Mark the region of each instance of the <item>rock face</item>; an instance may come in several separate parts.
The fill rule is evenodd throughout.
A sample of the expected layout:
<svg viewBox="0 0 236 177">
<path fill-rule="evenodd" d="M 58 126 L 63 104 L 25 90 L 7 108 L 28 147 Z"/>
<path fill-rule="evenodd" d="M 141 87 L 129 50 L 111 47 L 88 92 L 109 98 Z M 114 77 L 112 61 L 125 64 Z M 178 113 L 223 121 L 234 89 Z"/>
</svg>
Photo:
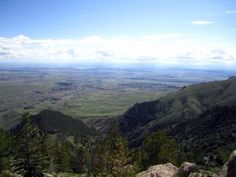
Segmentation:
<svg viewBox="0 0 236 177">
<path fill-rule="evenodd" d="M 146 171 L 144 171 L 142 172 L 137 174 L 136 177 L 173 177 L 177 174 L 178 170 L 178 168 L 172 164 L 170 163 L 165 163 L 167 164 L 162 164 L 149 167 L 150 168 Z"/>
<path fill-rule="evenodd" d="M 220 174 L 219 173 L 219 177 L 236 177 L 236 149 L 231 155 L 229 161 L 224 165 L 222 170 Z"/>
<path fill-rule="evenodd" d="M 184 162 L 180 167 L 178 171 L 178 177 L 188 177 L 191 173 L 198 172 L 199 170 L 198 166 L 196 164 L 188 162 Z"/>
<path fill-rule="evenodd" d="M 230 159 L 228 163 L 228 167 L 227 176 L 225 177 L 236 177 L 236 152 L 235 150 L 233 154 L 232 154 Z"/>
</svg>

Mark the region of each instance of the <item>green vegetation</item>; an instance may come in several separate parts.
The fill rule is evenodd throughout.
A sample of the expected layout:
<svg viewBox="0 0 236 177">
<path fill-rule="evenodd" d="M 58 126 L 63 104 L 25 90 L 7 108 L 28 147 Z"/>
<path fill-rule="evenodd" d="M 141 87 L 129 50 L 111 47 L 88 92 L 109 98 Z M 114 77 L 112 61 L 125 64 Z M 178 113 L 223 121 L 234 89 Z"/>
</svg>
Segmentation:
<svg viewBox="0 0 236 177">
<path fill-rule="evenodd" d="M 25 177 L 38 177 L 43 176 L 43 173 L 62 173 L 66 176 L 76 176 L 75 173 L 81 174 L 83 173 L 90 174 L 95 176 L 100 175 L 114 177 L 119 176 L 123 176 L 127 177 L 136 175 L 137 170 L 133 164 L 133 160 L 131 154 L 131 152 L 128 148 L 127 143 L 120 134 L 116 126 L 112 127 L 105 138 L 95 140 L 94 138 L 83 136 L 75 136 L 73 143 L 61 137 L 54 140 L 55 141 L 50 140 L 50 134 L 46 134 L 39 129 L 35 123 L 33 117 L 26 113 L 24 113 L 21 122 L 12 133 L 10 137 L 3 131 L 0 132 L 0 150 L 1 156 L 0 160 L 1 164 L 1 169 L 0 174 L 2 173 L 6 174 L 10 172 L 23 175 Z M 12 136 L 13 141 L 10 140 Z"/>
<path fill-rule="evenodd" d="M 0 126 L 3 128 L 10 127 L 14 124 L 16 119 L 20 119 L 19 114 L 25 111 L 35 114 L 45 109 L 57 110 L 75 118 L 86 118 L 113 117 L 121 114 L 134 104 L 140 102 L 154 100 L 171 92 L 178 90 L 182 86 L 207 80 L 209 76 L 204 74 L 197 78 L 195 76 L 195 72 L 186 74 L 182 71 L 174 71 L 165 71 L 153 69 L 148 70 L 132 69 L 98 68 L 75 69 L 69 68 L 65 69 L 45 68 L 24 68 L 20 69 L 2 69 L 0 72 Z M 220 78 L 219 73 L 213 73 L 210 78 Z"/>
<path fill-rule="evenodd" d="M 108 69 L 104 68 L 100 69 L 43 69 L 33 69 L 6 70 L 0 71 L 0 98 L 1 102 L 0 107 L 0 119 L 5 116 L 12 118 L 26 110 L 34 114 L 39 112 L 44 109 L 48 109 L 57 110 L 72 116 L 83 118 L 104 117 L 120 115 L 136 102 L 149 101 L 158 98 L 162 95 L 178 89 L 175 85 L 167 85 L 165 81 L 151 80 L 150 78 L 156 74 L 147 72 L 127 70 L 116 72 L 116 70 Z"/>
<path fill-rule="evenodd" d="M 133 177 L 140 171 L 148 168 L 149 166 L 164 163 L 170 162 L 178 166 L 184 161 L 188 160 L 203 165 L 205 169 L 218 170 L 215 166 L 208 166 L 204 162 L 201 150 L 197 149 L 192 152 L 184 153 L 174 139 L 170 137 L 164 132 L 160 131 L 148 136 L 146 136 L 140 148 L 136 149 L 129 149 L 127 141 L 122 137 L 117 126 L 115 125 L 111 126 L 105 137 L 94 137 L 82 135 L 67 136 L 64 134 L 47 134 L 39 129 L 32 116 L 27 113 L 25 113 L 21 122 L 10 134 L 0 131 L 0 163 L 1 167 L 0 176 L 8 176 L 9 173 L 21 174 L 25 177 L 38 177 L 43 176 L 43 173 L 47 173 L 56 175 L 59 174 L 65 177 L 78 177 L 83 174 L 93 177 L 97 176 L 110 177 Z M 222 160 L 227 160 L 227 154 L 223 147 L 218 149 L 218 158 Z"/>
<path fill-rule="evenodd" d="M 200 163 L 205 163 L 197 158 L 204 156 L 208 158 L 212 161 L 216 160 L 215 155 L 218 153 L 222 162 L 224 162 L 227 157 L 225 152 L 221 150 L 217 152 L 217 149 L 222 146 L 226 148 L 228 151 L 232 151 L 235 146 L 235 134 L 236 98 L 235 89 L 236 91 L 236 77 L 231 78 L 226 80 L 197 84 L 185 87 L 174 93 L 169 94 L 155 101 L 136 104 L 123 115 L 119 120 L 121 128 L 124 131 L 128 141 L 134 146 L 140 145 L 145 133 L 150 134 L 158 131 L 162 129 L 166 131 L 168 135 L 170 135 L 187 151 L 195 151 L 196 155 L 194 159 Z M 201 151 L 202 155 L 196 151 L 197 149 Z"/>
<path fill-rule="evenodd" d="M 91 170 L 93 175 L 116 177 L 134 177 L 137 172 L 137 167 L 136 167 L 131 155 L 131 151 L 128 149 L 127 142 L 119 133 L 119 132 L 116 126 L 112 126 L 104 140 L 96 146 L 93 152 L 92 159 L 93 159 L 92 166 Z"/>
<path fill-rule="evenodd" d="M 50 133 L 57 133 L 59 132 L 64 133 L 68 135 L 94 135 L 97 133 L 96 132 L 93 128 L 89 128 L 85 123 L 78 119 L 74 119 L 71 117 L 63 114 L 63 113 L 56 111 L 47 110 L 43 110 L 38 114 L 33 116 L 33 118 L 35 122 L 40 128 L 42 130 L 45 132 Z"/>
<path fill-rule="evenodd" d="M 178 166 L 179 165 L 184 161 L 186 160 L 186 155 L 182 152 L 180 147 L 172 137 L 167 136 L 165 132 L 164 131 L 160 131 L 158 132 L 153 134 L 145 138 L 142 145 L 139 150 L 136 151 L 136 153 L 135 157 L 141 169 L 143 170 L 147 168 L 151 165 L 161 164 L 163 163 L 167 163 L 169 162 Z"/>
<path fill-rule="evenodd" d="M 136 149 L 129 148 L 127 140 L 119 133 L 119 128 L 115 125 L 111 126 L 107 133 L 103 136 L 99 135 L 92 129 L 86 126 L 82 121 L 73 119 L 55 111 L 50 111 L 46 110 L 37 115 L 33 116 L 27 113 L 23 114 L 23 118 L 17 127 L 9 132 L 0 131 L 0 173 L 5 174 L 12 172 L 23 175 L 25 177 L 42 176 L 44 172 L 52 174 L 62 174 L 66 176 L 76 176 L 78 174 L 86 174 L 87 176 L 120 177 L 132 177 L 141 170 L 145 169 L 151 165 L 170 162 L 178 166 L 184 161 L 191 161 L 206 167 L 206 169 L 210 169 L 224 163 L 228 158 L 230 146 L 224 145 L 219 148 L 215 145 L 215 139 L 211 138 L 206 141 L 205 137 L 211 137 L 218 138 L 221 134 L 226 137 L 222 140 L 227 140 L 229 134 L 233 136 L 231 130 L 235 116 L 235 107 L 227 105 L 235 102 L 235 97 L 231 97 L 233 90 L 235 90 L 235 78 L 231 78 L 230 80 L 208 84 L 199 84 L 203 87 L 187 87 L 182 89 L 176 94 L 170 94 L 166 97 L 156 101 L 137 104 L 124 115 L 122 122 L 126 129 L 122 129 L 123 133 L 131 128 L 137 133 L 143 131 L 139 135 L 143 136 L 147 132 L 153 131 L 153 134 L 147 134 L 144 139 L 130 133 L 127 137 L 142 141 L 141 146 Z M 106 115 L 109 104 L 110 94 L 117 83 L 105 86 L 111 89 L 106 92 L 97 85 L 105 83 L 97 81 L 95 90 L 93 86 L 87 84 L 85 90 L 71 81 L 69 81 L 67 77 L 65 82 L 57 82 L 50 91 L 53 95 L 49 101 L 47 97 L 42 97 L 47 100 L 48 105 L 53 105 L 66 111 L 80 107 L 81 102 L 73 99 L 88 98 L 96 103 L 97 109 L 91 105 L 88 109 L 82 111 L 86 112 L 92 108 L 96 113 L 90 113 L 91 117 L 100 115 L 101 117 Z M 191 141 L 195 135 L 198 136 L 204 133 L 204 137 L 196 139 L 199 141 L 196 147 L 185 153 L 177 142 L 181 142 L 178 138 L 186 137 L 186 132 L 188 132 L 187 136 Z M 223 107 L 217 106 L 207 110 L 197 118 L 193 116 L 193 122 L 182 122 L 178 128 L 178 120 L 183 119 L 187 119 L 189 115 L 197 115 L 199 111 L 204 109 L 204 105 L 210 105 L 217 100 L 221 104 L 227 104 Z M 127 90 L 131 95 L 136 93 L 135 88 L 130 92 L 130 84 L 134 87 L 138 87 L 139 92 L 148 83 L 139 78 L 142 84 L 132 83 L 122 85 L 122 94 L 128 97 Z M 176 124 L 168 124 L 167 131 L 168 135 L 163 131 L 155 132 L 155 126 L 164 127 L 154 123 L 168 123 L 172 119 Z M 200 144 L 206 145 L 208 151 L 214 148 L 218 148 L 216 156 L 208 155 L 198 145 Z M 23 109 L 34 111 L 38 105 L 45 106 L 45 101 L 36 104 L 38 97 L 36 96 L 32 106 Z M 216 96 L 219 91 L 224 92 L 224 97 L 221 96 L 213 97 L 208 93 L 209 100 L 205 94 L 206 91 L 211 92 Z M 8 114 L 4 114 L 9 110 L 2 109 L 1 116 L 4 116 L 4 121 L 10 119 Z M 116 93 L 116 99 L 120 105 L 125 100 Z M 182 141 L 185 148 L 193 144 Z M 105 94 L 108 98 L 103 100 L 100 93 Z M 43 91 L 35 91 L 34 94 L 41 95 Z M 16 92 L 16 106 L 19 101 Z M 23 108 L 16 108 L 17 111 L 22 112 Z M 213 126 L 209 127 L 208 122 L 213 122 Z M 80 95 L 83 91 L 88 94 Z M 176 140 L 169 136 L 171 133 Z M 5 99 L 1 108 L 5 106 Z M 145 129 L 141 126 L 149 125 Z M 96 95 L 94 99 L 90 94 Z M 223 133 L 218 133 L 219 128 Z M 227 116 L 227 122 L 223 119 Z M 214 87 L 213 91 L 209 85 Z M 216 141 L 221 143 L 222 139 Z M 88 88 L 92 91 L 88 93 Z M 24 89 L 20 91 L 28 92 Z M 78 89 L 82 91 L 77 93 Z M 25 103 L 19 103 L 24 106 Z M 113 110 L 114 115 L 117 113 Z M 129 118 L 131 121 L 126 122 Z M 204 88 L 203 92 L 200 88 Z"/>
<path fill-rule="evenodd" d="M 221 147 L 217 149 L 217 159 L 218 163 L 222 165 L 227 162 L 230 156 L 230 151 L 228 151 L 225 147 Z"/>
<path fill-rule="evenodd" d="M 9 157 L 11 153 L 10 149 L 12 141 L 10 137 L 7 133 L 0 129 L 0 173 L 5 170 L 9 168 L 10 167 L 9 158 Z"/>
<path fill-rule="evenodd" d="M 48 164 L 48 160 L 46 152 L 46 146 L 43 134 L 39 129 L 33 122 L 32 118 L 31 117 L 28 113 L 24 113 L 22 121 L 21 126 L 18 132 L 16 132 L 14 140 L 14 154 L 12 164 L 12 169 L 15 173 L 23 175 L 25 177 L 42 177 L 44 171 Z"/>
</svg>

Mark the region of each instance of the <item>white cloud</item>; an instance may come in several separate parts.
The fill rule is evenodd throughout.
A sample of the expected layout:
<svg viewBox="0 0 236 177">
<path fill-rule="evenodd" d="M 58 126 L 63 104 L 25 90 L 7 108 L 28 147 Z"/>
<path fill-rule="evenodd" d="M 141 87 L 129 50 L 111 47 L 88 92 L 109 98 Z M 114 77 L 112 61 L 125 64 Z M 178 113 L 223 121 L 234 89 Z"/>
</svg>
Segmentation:
<svg viewBox="0 0 236 177">
<path fill-rule="evenodd" d="M 226 13 L 236 13 L 236 10 L 227 10 Z"/>
<path fill-rule="evenodd" d="M 214 23 L 211 21 L 201 20 L 198 20 L 190 22 L 195 25 L 208 25 Z"/>
<path fill-rule="evenodd" d="M 23 35 L 21 35 L 11 38 L 0 37 L 0 59 L 10 60 L 12 59 L 45 62 L 78 62 L 82 61 L 97 62 L 105 61 L 114 62 L 153 62 L 167 64 L 189 64 L 193 65 L 206 64 L 204 65 L 213 64 L 217 61 L 222 64 L 236 64 L 236 54 L 235 47 L 224 43 L 205 39 L 200 39 L 191 35 L 175 34 L 154 34 L 156 35 L 143 36 L 132 38 L 133 37 L 121 36 L 106 38 L 99 36 L 89 36 L 77 39 L 33 39 Z"/>
</svg>

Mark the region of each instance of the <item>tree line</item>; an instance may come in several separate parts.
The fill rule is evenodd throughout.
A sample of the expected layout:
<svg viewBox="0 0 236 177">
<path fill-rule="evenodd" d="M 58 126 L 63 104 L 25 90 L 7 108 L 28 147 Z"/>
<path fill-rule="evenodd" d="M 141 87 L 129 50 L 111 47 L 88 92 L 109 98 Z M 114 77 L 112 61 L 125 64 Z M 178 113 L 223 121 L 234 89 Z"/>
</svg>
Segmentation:
<svg viewBox="0 0 236 177">
<path fill-rule="evenodd" d="M 8 132 L 0 130 L 0 176 L 7 176 L 11 173 L 19 174 L 25 177 L 40 177 L 44 176 L 44 173 L 56 173 L 67 172 L 83 174 L 93 177 L 134 177 L 138 172 L 146 169 L 151 165 L 170 162 L 178 166 L 184 161 L 191 159 L 194 161 L 198 160 L 198 163 L 203 163 L 203 156 L 200 151 L 193 152 L 190 154 L 184 153 L 181 148 L 174 139 L 168 136 L 164 131 L 160 131 L 146 137 L 144 139 L 142 146 L 136 149 L 129 149 L 128 144 L 124 137 L 120 133 L 118 128 L 116 125 L 112 125 L 105 137 L 96 137 L 78 136 L 74 137 L 74 143 L 62 138 L 54 138 L 44 132 L 42 132 L 34 122 L 31 115 L 28 113 L 24 113 L 20 125 L 15 130 Z M 220 153 L 222 157 L 226 159 L 223 149 Z"/>
</svg>

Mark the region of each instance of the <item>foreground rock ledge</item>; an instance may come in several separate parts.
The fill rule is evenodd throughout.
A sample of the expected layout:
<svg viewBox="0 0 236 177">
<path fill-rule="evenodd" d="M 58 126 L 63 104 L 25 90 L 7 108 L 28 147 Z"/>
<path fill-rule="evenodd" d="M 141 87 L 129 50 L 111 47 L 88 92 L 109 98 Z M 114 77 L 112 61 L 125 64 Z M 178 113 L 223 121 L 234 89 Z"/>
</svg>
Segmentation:
<svg viewBox="0 0 236 177">
<path fill-rule="evenodd" d="M 236 177 L 236 150 L 234 150 L 230 157 L 229 161 L 226 163 L 225 164 L 223 167 L 222 171 L 220 172 L 219 177 Z"/>
<path fill-rule="evenodd" d="M 178 170 L 178 168 L 172 164 L 170 163 L 165 163 L 167 164 L 162 164 L 149 167 L 147 171 L 143 171 L 143 172 L 137 174 L 136 177 L 173 177 L 177 174 Z"/>
</svg>

